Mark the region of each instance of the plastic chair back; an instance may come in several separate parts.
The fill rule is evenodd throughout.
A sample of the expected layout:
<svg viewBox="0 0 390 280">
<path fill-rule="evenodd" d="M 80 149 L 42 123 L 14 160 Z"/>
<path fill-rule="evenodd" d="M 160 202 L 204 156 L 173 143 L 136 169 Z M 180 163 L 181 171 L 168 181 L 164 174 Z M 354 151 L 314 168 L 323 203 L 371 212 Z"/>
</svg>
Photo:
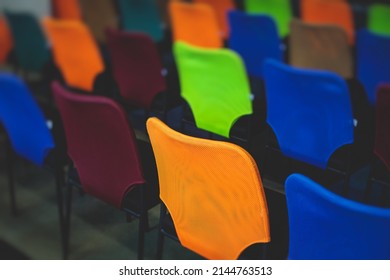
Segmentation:
<svg viewBox="0 0 390 280">
<path fill-rule="evenodd" d="M 249 83 L 242 60 L 235 52 L 225 49 L 210 49 L 194 47 L 184 43 L 179 42 L 174 44 L 174 53 L 178 67 L 179 78 L 181 87 L 181 94 L 191 107 L 197 127 L 229 138 L 229 133 L 232 126 L 239 117 L 252 113 L 251 97 Z"/>
<path fill-rule="evenodd" d="M 235 10 L 235 4 L 233 0 L 221 0 L 217 1 L 213 0 L 196 0 L 193 2 L 197 3 L 201 3 L 205 4 L 210 5 L 214 12 L 217 17 L 218 22 L 219 26 L 220 34 L 224 39 L 228 38 L 230 33 L 229 29 L 228 16 L 228 12 L 232 10 Z"/>
<path fill-rule="evenodd" d="M 293 16 L 292 9 L 291 5 L 289 0 L 245 0 L 244 3 L 245 9 L 247 13 L 264 14 L 270 16 L 275 22 L 277 26 L 279 35 L 282 38 L 289 34 L 289 23 Z"/>
<path fill-rule="evenodd" d="M 248 74 L 255 77 L 262 78 L 263 76 L 263 63 L 268 57 L 277 60 L 282 61 L 283 55 L 281 48 L 281 44 L 274 21 L 269 16 L 249 14 L 236 11 L 229 12 L 229 20 L 231 28 L 231 33 L 228 43 L 230 48 L 238 53 L 244 60 Z"/>
<path fill-rule="evenodd" d="M 222 142 L 189 137 L 172 130 L 159 120 L 154 117 L 147 121 L 147 126 L 156 160 L 159 178 L 160 190 L 160 197 L 171 214 L 180 243 L 185 247 L 209 259 L 236 259 L 245 248 L 254 243 L 264 243 L 270 241 L 270 234 L 267 205 L 263 187 L 255 161 L 245 150 L 233 144 Z"/>
<path fill-rule="evenodd" d="M 4 17 L 0 17 L 0 63 L 4 63 L 13 47 L 13 41 L 11 33 L 9 29 L 9 27 Z"/>
<path fill-rule="evenodd" d="M 381 35 L 390 35 L 390 26 L 389 22 L 390 14 L 390 5 L 386 4 L 381 4 L 377 3 L 379 4 L 374 4 L 370 5 L 368 9 L 367 21 L 367 28 L 372 32 Z"/>
<path fill-rule="evenodd" d="M 134 132 L 126 117 L 124 110 L 112 100 L 101 96 L 83 95 L 67 91 L 57 83 L 53 83 L 52 88 L 57 106 L 63 122 L 68 146 L 68 154 L 72 160 L 79 176 L 84 191 L 120 209 L 124 195 L 136 185 L 145 183 L 142 173 L 140 160 L 138 154 Z"/>
<path fill-rule="evenodd" d="M 195 46 L 210 48 L 219 48 L 223 47 L 223 41 L 220 35 L 216 16 L 211 7 L 204 4 L 194 3 L 194 4 L 177 1 L 171 1 L 169 5 L 171 20 L 173 39 L 174 42 L 182 41 Z"/>
<path fill-rule="evenodd" d="M 375 137 L 374 152 L 377 157 L 380 158 L 390 172 L 390 169 L 390 113 L 390 84 L 383 84 L 378 87 L 376 98 L 375 115 Z"/>
<path fill-rule="evenodd" d="M 346 33 L 348 37 L 348 41 L 350 45 L 353 45 L 355 40 L 354 27 L 354 21 L 352 9 L 347 1 L 339 1 L 317 0 L 301 0 L 301 17 L 303 21 L 309 23 L 330 24 L 334 24 L 340 26 Z"/>
<path fill-rule="evenodd" d="M 143 32 L 149 35 L 153 40 L 157 42 L 163 39 L 163 35 L 162 23 L 159 12 L 157 4 L 155 0 L 120 0 L 118 1 L 123 27 L 123 29 L 127 31 L 134 31 Z"/>
<path fill-rule="evenodd" d="M 20 13 L 6 12 L 5 15 L 13 37 L 14 46 L 14 50 L 18 65 L 24 70 L 32 72 L 41 72 L 50 59 L 49 47 L 45 36 L 38 21 L 33 15 L 26 13 Z"/>
<path fill-rule="evenodd" d="M 45 19 L 44 23 L 47 33 L 52 44 L 52 49 L 55 63 L 60 70 L 67 84 L 72 87 L 87 91 L 92 91 L 96 76 L 104 70 L 104 64 L 97 45 L 88 29 L 82 22 L 76 21 L 57 20 L 51 19 Z"/>
<path fill-rule="evenodd" d="M 289 52 L 290 64 L 293 66 L 305 68 L 327 70 L 338 74 L 344 78 L 348 79 L 353 78 L 354 72 L 354 66 L 353 62 L 352 51 L 348 42 L 347 34 L 339 26 L 326 24 L 309 24 L 296 19 L 291 21 L 289 43 Z"/>
<path fill-rule="evenodd" d="M 47 155 L 55 146 L 53 138 L 49 129 L 46 124 L 46 121 L 36 102 L 33 98 L 30 92 L 21 79 L 13 75 L 2 73 L 0 76 L 0 120 L 6 131 L 10 140 L 12 146 L 16 153 L 22 157 L 31 161 L 41 167 L 44 163 Z"/>
<path fill-rule="evenodd" d="M 350 98 L 346 82 L 337 75 L 326 71 L 297 69 L 272 60 L 266 60 L 264 69 L 265 75 L 267 110 L 267 122 L 273 130 L 283 154 L 293 158 L 325 169 L 332 154 L 340 147 L 347 144 L 352 144 L 354 140 L 354 131 L 353 118 Z"/>
<path fill-rule="evenodd" d="M 390 259 L 390 241 L 389 237 L 390 231 L 390 209 L 381 208 L 367 205 L 346 199 L 331 192 L 303 175 L 293 174 L 286 180 L 286 193 L 289 221 L 289 259 L 297 259 L 306 260 L 310 259 L 331 260 L 353 260 L 360 259 L 367 260 Z"/>
<path fill-rule="evenodd" d="M 81 8 L 79 2 L 79 0 L 52 0 L 52 4 L 53 16 L 56 18 L 66 20 L 77 20 L 81 21 L 82 19 L 82 13 Z"/>
<path fill-rule="evenodd" d="M 390 36 L 385 36 L 377 35 L 366 30 L 359 30 L 357 37 L 357 79 L 363 84 L 371 104 L 375 104 L 375 98 L 377 87 L 380 83 L 390 82 Z"/>
<path fill-rule="evenodd" d="M 139 33 L 131 33 L 109 29 L 107 32 L 108 44 L 108 50 L 110 55 L 113 75 L 120 89 L 120 93 L 127 103 L 144 108 L 149 109 L 153 101 L 157 94 L 163 92 L 166 88 L 165 80 L 162 74 L 162 66 L 160 60 L 159 54 L 155 45 L 151 38 L 145 34 Z"/>
</svg>

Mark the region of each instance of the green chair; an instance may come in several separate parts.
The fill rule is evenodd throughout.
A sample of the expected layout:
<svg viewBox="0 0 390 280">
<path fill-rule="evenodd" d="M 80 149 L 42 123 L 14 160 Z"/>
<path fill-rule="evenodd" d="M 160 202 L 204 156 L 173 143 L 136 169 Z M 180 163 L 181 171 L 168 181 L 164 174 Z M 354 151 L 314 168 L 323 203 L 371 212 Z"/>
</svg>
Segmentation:
<svg viewBox="0 0 390 280">
<path fill-rule="evenodd" d="M 245 67 L 240 57 L 233 51 L 226 49 L 210 49 L 195 47 L 182 42 L 176 42 L 174 45 L 174 53 L 178 68 L 182 96 L 188 103 L 191 109 L 195 119 L 196 126 L 201 129 L 229 138 L 230 129 L 238 118 L 242 116 L 252 114 L 251 94 L 248 79 L 245 71 Z"/>
<path fill-rule="evenodd" d="M 163 25 L 160 16 L 159 12 L 158 7 L 155 0 L 120 0 L 118 1 L 120 17 L 121 15 L 122 28 L 127 31 L 136 31 L 143 32 L 147 34 L 156 42 L 162 41 L 163 37 Z"/>
<path fill-rule="evenodd" d="M 382 4 L 371 4 L 368 9 L 367 26 L 370 31 L 374 33 L 376 33 L 380 35 L 390 35 L 390 24 L 389 20 L 390 16 L 390 5 Z"/>
<path fill-rule="evenodd" d="M 265 14 L 273 18 L 278 28 L 279 36 L 282 38 L 286 37 L 289 33 L 289 24 L 291 19 L 293 15 L 291 6 L 289 0 L 244 0 L 244 7 L 246 12 L 250 13 L 261 14 Z"/>
</svg>

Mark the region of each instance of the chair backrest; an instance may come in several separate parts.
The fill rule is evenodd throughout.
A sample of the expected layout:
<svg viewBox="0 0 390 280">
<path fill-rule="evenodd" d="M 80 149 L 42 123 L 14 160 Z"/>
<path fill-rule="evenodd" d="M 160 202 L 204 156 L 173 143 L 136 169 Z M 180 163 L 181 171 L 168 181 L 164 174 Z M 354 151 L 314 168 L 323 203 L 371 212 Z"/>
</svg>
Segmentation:
<svg viewBox="0 0 390 280">
<path fill-rule="evenodd" d="M 110 29 L 107 32 L 108 45 L 108 50 L 111 60 L 111 65 L 114 77 L 119 87 L 120 95 L 129 103 L 149 110 L 156 95 L 162 92 L 166 89 L 165 79 L 162 73 L 163 68 L 161 64 L 159 54 L 155 44 L 150 37 L 145 34 L 139 33 L 132 33 Z"/>
<path fill-rule="evenodd" d="M 113 28 L 117 29 L 119 25 L 119 22 L 114 1 L 106 0 L 80 0 L 80 5 L 83 13 L 83 17 L 84 21 L 98 42 L 102 43 L 106 42 L 105 30 L 108 28 Z"/>
<path fill-rule="evenodd" d="M 292 9 L 290 2 L 290 0 L 244 0 L 244 4 L 246 12 L 258 14 L 264 14 L 270 16 L 275 22 L 277 26 L 279 35 L 281 37 L 286 37 L 289 33 L 289 23 L 293 16 Z"/>
<path fill-rule="evenodd" d="M 226 49 L 210 49 L 194 47 L 184 43 L 180 42 L 174 44 L 174 54 L 177 63 L 182 97 L 187 101 L 191 108 L 194 116 L 197 127 L 229 138 L 229 133 L 232 126 L 239 117 L 252 113 L 251 96 L 249 84 L 244 65 L 240 57 L 233 51 Z"/>
<path fill-rule="evenodd" d="M 104 64 L 96 42 L 94 40 L 92 35 L 86 26 L 82 22 L 71 20 L 72 21 L 63 20 L 45 19 L 44 23 L 47 33 L 52 45 L 52 49 L 55 63 L 60 70 L 66 82 L 69 86 L 81 89 L 87 91 L 92 91 L 95 78 L 98 74 L 104 70 Z"/>
<path fill-rule="evenodd" d="M 68 20 L 82 20 L 82 13 L 81 8 L 79 2 L 79 0 L 52 0 L 52 12 L 54 17 L 59 19 Z"/>
<path fill-rule="evenodd" d="M 390 84 L 383 84 L 378 87 L 377 92 L 376 98 L 375 113 L 375 137 L 374 152 L 376 156 L 378 156 L 385 165 L 390 172 L 390 169 L 390 113 Z"/>
<path fill-rule="evenodd" d="M 13 47 L 13 41 L 11 32 L 5 18 L 4 17 L 0 17 L 0 63 L 4 63 Z"/>
<path fill-rule="evenodd" d="M 373 4 L 368 7 L 367 23 L 367 27 L 371 32 L 376 33 L 380 35 L 390 35 L 390 26 L 389 22 L 390 14 L 390 5 L 386 4 L 381 4 L 377 3 L 379 4 Z"/>
<path fill-rule="evenodd" d="M 68 91 L 55 82 L 52 87 L 56 103 L 60 113 L 64 126 L 68 150 L 68 154 L 72 160 L 80 178 L 84 190 L 94 196 L 121 209 L 123 197 L 134 186 L 145 182 L 142 173 L 140 160 L 137 149 L 135 135 L 123 109 L 112 100 L 101 96 L 85 95 L 73 93 Z"/>
<path fill-rule="evenodd" d="M 264 243 L 270 241 L 270 234 L 267 205 L 263 187 L 257 166 L 252 157 L 243 149 L 233 144 L 222 142 L 189 137 L 172 130 L 156 118 L 152 118 L 147 121 L 147 126 L 156 160 L 158 172 L 161 199 L 167 207 L 172 218 L 181 244 L 191 250 L 209 259 L 236 259 L 245 248 L 255 243 Z"/>
<path fill-rule="evenodd" d="M 354 67 L 352 53 L 345 31 L 337 25 L 323 24 L 314 24 L 306 23 L 296 19 L 291 21 L 290 27 L 289 50 L 290 65 L 298 67 L 327 70 L 338 74 L 344 78 L 349 79 L 353 77 L 354 73 Z"/>
<path fill-rule="evenodd" d="M 11 142 L 13 148 L 17 154 L 27 159 L 40 166 L 44 164 L 47 155 L 55 146 L 53 138 L 49 129 L 46 124 L 46 120 L 29 90 L 20 78 L 10 74 L 1 73 L 0 76 L 0 120 L 6 131 Z"/>
<path fill-rule="evenodd" d="M 286 193 L 289 222 L 289 259 L 323 259 L 335 260 L 346 259 L 362 259 L 369 260 L 390 258 L 390 241 L 389 237 L 390 231 L 390 209 L 381 208 L 367 205 L 346 199 L 329 191 L 305 176 L 298 174 L 293 174 L 286 180 Z"/>
<path fill-rule="evenodd" d="M 301 0 L 301 17 L 303 21 L 309 23 L 334 24 L 339 26 L 344 29 L 347 34 L 348 38 L 348 42 L 353 46 L 355 40 L 354 27 L 354 22 L 352 9 L 347 1 L 339 1 L 317 0 Z"/>
<path fill-rule="evenodd" d="M 269 59 L 265 63 L 265 77 L 267 108 L 267 122 L 274 131 L 281 150 L 284 155 L 309 163 L 322 168 L 326 168 L 329 159 L 336 149 L 343 145 L 354 143 L 354 131 L 353 118 L 350 98 L 346 82 L 339 76 L 331 72 L 316 70 L 306 70 L 294 68 Z"/>
<path fill-rule="evenodd" d="M 229 20 L 231 29 L 230 37 L 228 43 L 230 48 L 238 53 L 244 60 L 248 74 L 252 76 L 262 78 L 263 76 L 263 64 L 266 58 L 271 58 L 282 61 L 283 55 L 281 48 L 281 41 L 278 35 L 275 23 L 269 16 L 251 14 L 235 11 L 229 12 Z"/>
<path fill-rule="evenodd" d="M 32 14 L 25 13 L 4 12 L 13 38 L 15 56 L 20 67 L 26 71 L 35 72 L 41 72 L 50 59 L 49 47 L 42 29 L 37 19 Z"/>
<path fill-rule="evenodd" d="M 171 18 L 171 23 L 173 39 L 173 42 L 182 41 L 195 46 L 211 48 L 219 48 L 223 47 L 223 41 L 220 35 L 216 15 L 210 6 L 198 3 L 186 3 L 178 1 L 170 1 L 169 7 Z"/>
<path fill-rule="evenodd" d="M 390 36 L 377 35 L 366 30 L 360 30 L 357 35 L 357 43 L 356 47 L 357 51 L 357 78 L 363 85 L 368 96 L 369 101 L 373 104 L 375 103 L 375 97 L 377 86 L 381 83 L 390 82 Z"/>
<path fill-rule="evenodd" d="M 121 15 L 122 24 L 124 30 L 129 31 L 134 31 L 143 32 L 149 35 L 153 40 L 157 42 L 163 40 L 163 28 L 157 4 L 155 0 L 118 0 L 119 7 L 119 11 Z"/>
<path fill-rule="evenodd" d="M 193 2 L 197 3 L 201 3 L 205 4 L 210 5 L 214 12 L 217 17 L 218 22 L 219 26 L 219 30 L 220 34 L 224 39 L 228 38 L 230 33 L 229 29 L 228 16 L 228 12 L 231 10 L 235 10 L 235 4 L 233 0 L 217 0 L 219 1 L 211 0 L 196 0 Z"/>
</svg>

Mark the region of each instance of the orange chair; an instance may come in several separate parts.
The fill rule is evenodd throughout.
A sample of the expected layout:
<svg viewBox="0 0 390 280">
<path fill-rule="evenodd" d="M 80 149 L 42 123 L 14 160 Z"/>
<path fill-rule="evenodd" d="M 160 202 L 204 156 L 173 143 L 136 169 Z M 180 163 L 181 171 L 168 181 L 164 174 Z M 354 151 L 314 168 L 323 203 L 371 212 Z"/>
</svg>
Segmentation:
<svg viewBox="0 0 390 280">
<path fill-rule="evenodd" d="M 228 15 L 227 17 L 228 11 L 233 10 L 235 9 L 235 5 L 233 0 L 217 0 L 219 1 L 213 0 L 194 0 L 195 3 L 202 3 L 210 5 L 214 11 L 217 17 L 220 32 L 221 36 L 225 39 L 229 37 L 229 32 Z"/>
<path fill-rule="evenodd" d="M 196 3 L 190 4 L 177 1 L 172 1 L 169 5 L 173 38 L 174 41 L 183 41 L 194 46 L 209 48 L 219 48 L 223 47 L 223 41 L 220 35 L 218 25 L 217 18 L 210 6 L 204 4 Z"/>
<path fill-rule="evenodd" d="M 6 61 L 7 57 L 13 46 L 13 42 L 11 33 L 9 29 L 5 19 L 2 16 L 0 19 L 0 63 L 4 63 Z"/>
<path fill-rule="evenodd" d="M 82 20 L 82 14 L 80 5 L 78 0 L 52 0 L 52 12 L 54 17 L 59 19 L 76 20 Z"/>
<path fill-rule="evenodd" d="M 348 40 L 351 45 L 353 45 L 355 40 L 353 12 L 348 2 L 344 1 L 312 0 L 301 0 L 301 17 L 304 22 L 311 23 L 325 23 L 334 24 L 339 26 L 344 29 L 348 36 Z"/>
<path fill-rule="evenodd" d="M 93 90 L 94 81 L 97 75 L 104 71 L 104 64 L 97 45 L 88 29 L 82 22 L 76 21 L 57 20 L 51 19 L 44 19 L 44 25 L 52 45 L 52 49 L 55 63 L 62 74 L 67 85 L 75 88 L 90 92 Z"/>
<path fill-rule="evenodd" d="M 257 166 L 253 159 L 245 150 L 234 144 L 191 137 L 179 133 L 171 129 L 162 122 L 156 118 L 150 118 L 146 123 L 156 160 L 159 178 L 160 196 L 162 204 L 157 258 L 161 258 L 164 235 L 167 231 L 164 227 L 165 215 L 167 208 L 173 221 L 175 232 L 180 243 L 185 247 L 208 259 L 237 259 L 244 250 L 251 245 L 258 243 L 268 243 L 270 239 L 270 233 L 268 211 L 265 194 Z"/>
</svg>

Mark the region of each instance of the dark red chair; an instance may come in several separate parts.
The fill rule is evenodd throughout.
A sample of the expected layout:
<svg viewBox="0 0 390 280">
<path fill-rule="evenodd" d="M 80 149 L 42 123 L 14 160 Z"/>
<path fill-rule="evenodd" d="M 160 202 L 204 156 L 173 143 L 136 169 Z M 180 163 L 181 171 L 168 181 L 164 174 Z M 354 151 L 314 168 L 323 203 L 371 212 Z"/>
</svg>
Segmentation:
<svg viewBox="0 0 390 280">
<path fill-rule="evenodd" d="M 63 88 L 58 82 L 53 82 L 52 87 L 55 100 L 63 122 L 67 142 L 68 154 L 73 162 L 74 170 L 68 173 L 70 186 L 81 186 L 83 191 L 122 210 L 131 217 L 139 218 L 138 255 L 139 260 L 143 258 L 144 233 L 148 228 L 148 219 L 147 211 L 158 204 L 158 187 L 154 185 L 148 185 L 144 177 L 135 137 L 133 130 L 126 117 L 124 110 L 114 101 L 105 97 L 76 94 Z M 66 203 L 65 228 L 68 241 L 69 235 L 71 193 L 71 187 L 69 187 Z"/>
<path fill-rule="evenodd" d="M 375 115 L 375 128 L 374 157 L 371 167 L 369 178 L 369 180 L 366 191 L 367 197 L 370 193 L 374 182 L 380 183 L 383 185 L 390 185 L 387 181 L 390 177 L 390 84 L 383 84 L 378 87 L 376 96 Z"/>
<path fill-rule="evenodd" d="M 165 91 L 167 87 L 164 75 L 164 70 L 160 60 L 159 54 L 156 45 L 148 35 L 141 33 L 132 33 L 111 29 L 106 30 L 108 52 L 111 59 L 112 69 L 113 76 L 117 83 L 119 90 L 121 96 L 127 104 L 141 108 L 151 110 L 154 101 L 157 95 Z"/>
</svg>

